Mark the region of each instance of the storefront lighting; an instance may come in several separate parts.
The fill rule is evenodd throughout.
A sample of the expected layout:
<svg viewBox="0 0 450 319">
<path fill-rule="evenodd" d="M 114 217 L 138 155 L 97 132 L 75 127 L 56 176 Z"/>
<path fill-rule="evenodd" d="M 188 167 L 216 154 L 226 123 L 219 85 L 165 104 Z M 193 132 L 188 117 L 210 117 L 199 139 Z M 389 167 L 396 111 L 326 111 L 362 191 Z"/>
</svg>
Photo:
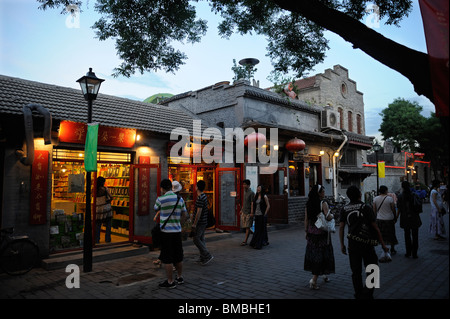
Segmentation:
<svg viewBox="0 0 450 319">
<path fill-rule="evenodd" d="M 339 152 L 335 152 L 334 155 L 334 157 L 339 157 L 340 153 L 339 155 Z"/>
<path fill-rule="evenodd" d="M 140 136 L 138 133 L 136 136 L 136 141 L 139 141 L 140 140 Z"/>
<path fill-rule="evenodd" d="M 323 156 L 325 154 L 324 150 L 320 150 L 319 155 L 319 156 Z"/>
<path fill-rule="evenodd" d="M 279 145 L 277 144 L 273 146 L 273 149 L 276 151 L 280 150 L 279 149 Z"/>
</svg>

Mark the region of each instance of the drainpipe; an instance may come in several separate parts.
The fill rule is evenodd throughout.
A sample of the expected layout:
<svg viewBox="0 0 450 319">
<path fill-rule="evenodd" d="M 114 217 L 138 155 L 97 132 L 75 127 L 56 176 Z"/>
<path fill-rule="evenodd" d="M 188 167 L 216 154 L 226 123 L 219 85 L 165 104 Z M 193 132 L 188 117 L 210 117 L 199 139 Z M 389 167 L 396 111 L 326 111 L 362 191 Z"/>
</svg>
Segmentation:
<svg viewBox="0 0 450 319">
<path fill-rule="evenodd" d="M 336 202 L 338 199 L 338 195 L 337 190 L 338 184 L 337 175 L 337 163 L 336 158 L 333 153 L 333 196 Z M 348 137 L 342 132 L 340 133 L 342 133 L 344 137 L 344 141 L 343 142 L 335 152 L 336 154 L 336 152 L 340 153 L 340 152 L 343 147 L 347 142 L 348 141 Z M 340 154 L 339 159 L 342 157 Z"/>
<path fill-rule="evenodd" d="M 27 166 L 31 166 L 34 160 L 34 147 L 33 126 L 32 111 L 35 110 L 41 113 L 44 117 L 44 126 L 43 135 L 45 144 L 51 144 L 51 132 L 52 118 L 50 113 L 47 109 L 40 105 L 31 103 L 26 105 L 23 107 L 24 119 L 25 132 L 27 152 L 26 151 L 27 157 L 24 156 L 23 150 L 16 150 L 16 154 L 20 157 L 20 162 Z"/>
</svg>

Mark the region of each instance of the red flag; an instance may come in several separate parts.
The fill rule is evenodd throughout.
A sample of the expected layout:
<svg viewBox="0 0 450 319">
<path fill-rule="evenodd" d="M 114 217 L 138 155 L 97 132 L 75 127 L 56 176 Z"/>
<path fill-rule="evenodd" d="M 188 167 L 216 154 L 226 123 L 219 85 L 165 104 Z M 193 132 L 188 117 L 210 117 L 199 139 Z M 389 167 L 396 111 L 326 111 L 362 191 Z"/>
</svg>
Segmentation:
<svg viewBox="0 0 450 319">
<path fill-rule="evenodd" d="M 445 116 L 449 116 L 449 0 L 419 0 L 420 7 L 423 21 L 427 47 L 429 57 L 435 108 L 437 117 Z"/>
</svg>

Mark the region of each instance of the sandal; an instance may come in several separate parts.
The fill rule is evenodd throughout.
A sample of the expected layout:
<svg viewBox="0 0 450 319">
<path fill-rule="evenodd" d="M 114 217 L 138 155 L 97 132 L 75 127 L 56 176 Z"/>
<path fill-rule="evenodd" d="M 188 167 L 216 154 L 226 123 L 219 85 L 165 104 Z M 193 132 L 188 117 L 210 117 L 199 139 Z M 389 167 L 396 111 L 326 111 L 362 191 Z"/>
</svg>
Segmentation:
<svg viewBox="0 0 450 319">
<path fill-rule="evenodd" d="M 242 246 L 246 246 L 247 244 L 247 242 L 243 242 L 239 245 Z"/>
</svg>

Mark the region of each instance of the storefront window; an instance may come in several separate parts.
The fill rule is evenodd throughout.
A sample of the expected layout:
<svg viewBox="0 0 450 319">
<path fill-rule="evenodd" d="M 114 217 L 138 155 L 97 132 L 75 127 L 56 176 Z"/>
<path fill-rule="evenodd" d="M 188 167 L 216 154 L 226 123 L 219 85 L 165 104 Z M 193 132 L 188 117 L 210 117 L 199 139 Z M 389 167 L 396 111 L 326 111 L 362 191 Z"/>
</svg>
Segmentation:
<svg viewBox="0 0 450 319">
<path fill-rule="evenodd" d="M 56 251 L 83 247 L 84 216 L 86 211 L 85 182 L 85 173 L 83 159 L 84 151 L 63 150 L 59 149 L 54 151 L 52 171 L 52 190 L 50 232 L 50 251 Z M 97 175 L 105 177 L 107 186 L 113 197 L 111 204 L 113 212 L 111 227 L 112 233 L 112 242 L 120 242 L 128 239 L 129 233 L 129 186 L 130 163 L 111 163 L 99 162 L 98 166 Z M 100 153 L 99 158 L 103 155 L 103 159 L 112 158 L 117 161 L 122 159 L 126 161 L 130 159 L 130 154 Z M 91 204 L 95 199 L 94 180 L 91 186 L 92 199 Z M 92 220 L 95 221 L 95 205 L 92 211 Z M 100 243 L 104 242 L 104 233 L 100 237 Z M 106 226 L 102 226 L 103 233 Z"/>
</svg>

